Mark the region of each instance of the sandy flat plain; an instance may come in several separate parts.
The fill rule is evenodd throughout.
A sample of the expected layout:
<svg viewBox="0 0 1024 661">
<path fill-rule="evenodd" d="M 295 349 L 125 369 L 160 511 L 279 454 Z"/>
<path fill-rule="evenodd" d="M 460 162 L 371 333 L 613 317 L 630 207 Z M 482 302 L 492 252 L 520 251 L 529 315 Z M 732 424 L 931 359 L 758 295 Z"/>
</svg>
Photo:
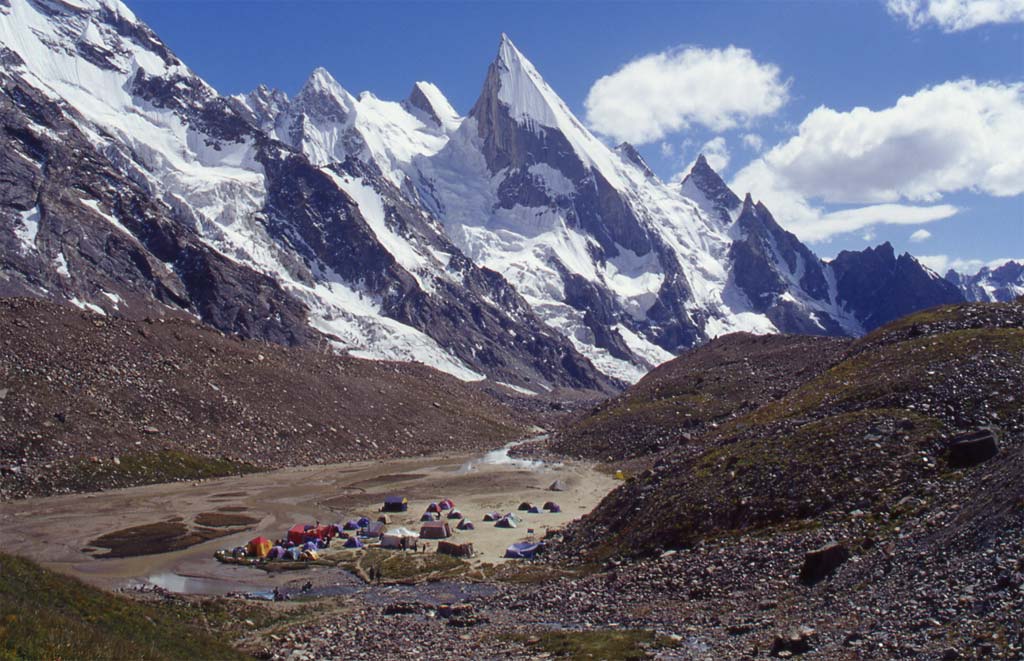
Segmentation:
<svg viewBox="0 0 1024 661">
<path fill-rule="evenodd" d="M 271 472 L 190 483 L 170 483 L 96 493 L 30 499 L 0 504 L 0 519 L 7 548 L 49 567 L 108 589 L 151 581 L 182 591 L 181 577 L 192 577 L 195 591 L 220 591 L 264 588 L 298 579 L 294 571 L 272 576 L 250 567 L 223 565 L 212 558 L 215 550 L 244 544 L 257 535 L 281 539 L 292 524 L 310 522 L 333 523 L 364 516 L 376 519 L 385 494 L 401 494 L 410 500 L 409 512 L 391 516 L 389 528 L 403 526 L 418 532 L 420 516 L 430 502 L 449 497 L 478 528 L 473 531 L 457 531 L 452 541 L 473 543 L 477 562 L 500 562 L 506 546 L 529 537 L 542 538 L 548 528 L 558 528 L 590 511 L 615 485 L 614 479 L 587 463 L 541 464 L 509 460 L 501 449 L 487 455 L 436 456 L 285 469 Z M 127 558 L 97 558 L 90 542 L 105 534 L 134 526 L 163 522 L 179 517 L 190 526 L 198 514 L 218 511 L 244 514 L 260 521 L 242 531 L 177 551 Z M 562 506 L 561 514 L 515 512 L 523 519 L 518 529 L 503 529 L 482 521 L 485 511 L 514 511 L 523 500 L 541 505 L 549 499 Z M 565 492 L 551 492 L 546 487 L 559 478 L 569 487 Z M 337 570 L 319 567 L 298 574 L 320 574 Z"/>
</svg>

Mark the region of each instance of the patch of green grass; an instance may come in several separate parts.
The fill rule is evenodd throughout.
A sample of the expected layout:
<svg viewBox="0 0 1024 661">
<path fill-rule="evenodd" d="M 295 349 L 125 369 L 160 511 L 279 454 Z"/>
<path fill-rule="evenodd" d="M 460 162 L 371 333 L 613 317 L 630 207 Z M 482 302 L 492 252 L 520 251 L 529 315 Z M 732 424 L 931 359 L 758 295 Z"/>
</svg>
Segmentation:
<svg viewBox="0 0 1024 661">
<path fill-rule="evenodd" d="M 220 458 L 203 457 L 178 450 L 162 450 L 121 456 L 118 464 L 108 460 L 98 464 L 87 460 L 80 461 L 77 467 L 61 478 L 59 486 L 70 487 L 76 491 L 94 489 L 98 487 L 121 487 L 221 477 L 257 472 L 258 468 L 253 465 Z"/>
<path fill-rule="evenodd" d="M 0 553 L 0 659 L 243 659 L 248 657 L 237 651 L 222 639 L 195 625 L 195 614 L 188 611 L 135 601 L 91 587 L 75 579 L 46 570 L 25 559 Z"/>
<path fill-rule="evenodd" d="M 654 632 L 647 630 L 595 630 L 591 631 L 552 631 L 533 636 L 517 633 L 513 638 L 539 651 L 541 650 L 553 656 L 574 659 L 588 659 L 614 661 L 623 661 L 650 658 L 654 650 L 672 647 L 676 644 L 670 638 L 657 636 Z"/>
</svg>

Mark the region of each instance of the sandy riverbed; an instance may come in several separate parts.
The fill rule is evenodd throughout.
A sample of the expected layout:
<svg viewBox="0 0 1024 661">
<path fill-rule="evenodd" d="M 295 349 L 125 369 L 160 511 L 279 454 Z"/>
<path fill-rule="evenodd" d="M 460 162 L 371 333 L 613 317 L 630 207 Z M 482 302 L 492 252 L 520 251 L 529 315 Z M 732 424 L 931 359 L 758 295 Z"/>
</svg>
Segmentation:
<svg viewBox="0 0 1024 661">
<path fill-rule="evenodd" d="M 192 483 L 161 484 L 99 493 L 29 499 L 0 505 L 0 519 L 7 549 L 101 587 L 112 588 L 154 580 L 174 589 L 189 590 L 180 577 L 198 577 L 191 589 L 210 592 L 262 588 L 328 573 L 338 571 L 320 567 L 297 573 L 270 576 L 254 568 L 222 565 L 211 557 L 216 549 L 240 545 L 257 535 L 280 539 L 292 524 L 302 522 L 338 522 L 364 515 L 375 519 L 385 494 L 403 494 L 410 499 L 409 512 L 392 516 L 390 527 L 403 526 L 418 531 L 419 517 L 429 502 L 449 497 L 477 527 L 476 531 L 458 531 L 452 541 L 473 543 L 479 562 L 499 562 L 507 545 L 527 538 L 530 527 L 539 539 L 548 528 L 560 527 L 590 511 L 617 483 L 585 462 L 535 466 L 509 461 L 501 451 L 488 455 L 437 456 L 286 469 L 273 472 Z M 225 508 L 259 519 L 259 523 L 242 532 L 173 552 L 129 558 L 99 559 L 83 549 L 104 533 L 181 517 L 190 525 L 196 515 Z M 518 529 L 500 529 L 482 520 L 485 511 L 514 511 L 522 500 L 542 505 L 547 499 L 560 503 L 562 513 L 521 514 L 522 524 Z M 556 478 L 568 484 L 565 492 L 546 491 Z"/>
</svg>

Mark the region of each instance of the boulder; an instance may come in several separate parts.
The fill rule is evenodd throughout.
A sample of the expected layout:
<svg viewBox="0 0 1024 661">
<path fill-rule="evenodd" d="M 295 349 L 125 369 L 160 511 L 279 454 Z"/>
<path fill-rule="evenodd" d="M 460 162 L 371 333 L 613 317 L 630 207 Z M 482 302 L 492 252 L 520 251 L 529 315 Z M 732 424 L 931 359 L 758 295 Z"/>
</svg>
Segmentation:
<svg viewBox="0 0 1024 661">
<path fill-rule="evenodd" d="M 830 575 L 849 558 L 850 553 L 846 546 L 839 542 L 832 542 L 820 548 L 810 551 L 806 554 L 799 578 L 806 585 L 814 585 Z"/>
<path fill-rule="evenodd" d="M 948 459 L 950 466 L 957 468 L 970 467 L 981 463 L 995 456 L 999 451 L 995 433 L 990 429 L 980 429 L 973 432 L 959 435 L 953 438 L 949 446 L 949 452 Z"/>
<path fill-rule="evenodd" d="M 811 640 L 815 633 L 813 628 L 805 626 L 801 626 L 790 631 L 784 635 L 777 635 L 774 639 L 769 655 L 784 658 L 794 655 L 806 653 L 811 650 Z"/>
</svg>

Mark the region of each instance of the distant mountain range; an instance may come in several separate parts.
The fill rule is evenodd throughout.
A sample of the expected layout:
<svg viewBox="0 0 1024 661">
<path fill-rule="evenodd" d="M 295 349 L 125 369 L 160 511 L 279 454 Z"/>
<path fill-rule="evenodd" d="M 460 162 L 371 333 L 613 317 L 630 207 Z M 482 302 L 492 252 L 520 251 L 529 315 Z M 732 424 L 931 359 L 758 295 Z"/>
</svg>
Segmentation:
<svg viewBox="0 0 1024 661">
<path fill-rule="evenodd" d="M 585 128 L 508 37 L 503 35 L 477 101 L 463 118 L 432 83 L 417 82 L 406 100 L 394 102 L 347 92 L 325 69 L 317 69 L 294 98 L 263 86 L 246 95 L 222 96 L 181 62 L 150 29 L 117 0 L 0 0 L 0 295 L 27 295 L 65 301 L 106 314 L 136 316 L 184 312 L 224 331 L 284 344 L 328 344 L 360 357 L 421 362 L 468 380 L 488 378 L 517 390 L 539 393 L 561 388 L 613 390 L 680 352 L 731 331 L 855 336 L 918 308 L 965 300 L 1001 300 L 1024 291 L 1020 264 L 972 275 L 939 277 L 907 254 L 897 257 L 889 244 L 823 261 L 778 224 L 763 204 L 735 195 L 701 156 L 681 185 L 659 181 L 631 144 L 609 147 Z"/>
</svg>

